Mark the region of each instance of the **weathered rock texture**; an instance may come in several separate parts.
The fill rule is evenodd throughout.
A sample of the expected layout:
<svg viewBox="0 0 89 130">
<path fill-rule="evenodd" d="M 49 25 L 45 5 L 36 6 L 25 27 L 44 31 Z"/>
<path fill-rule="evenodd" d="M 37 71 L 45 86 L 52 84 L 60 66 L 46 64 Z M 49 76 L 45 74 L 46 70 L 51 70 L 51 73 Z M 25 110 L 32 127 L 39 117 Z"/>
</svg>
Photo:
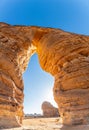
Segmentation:
<svg viewBox="0 0 89 130">
<path fill-rule="evenodd" d="M 58 117 L 59 115 L 58 109 L 55 107 L 49 102 L 46 101 L 42 103 L 42 109 L 44 118 L 45 117 Z"/>
<path fill-rule="evenodd" d="M 54 92 L 54 98 L 58 105 L 60 114 L 63 120 L 63 123 L 69 125 L 74 124 L 88 124 L 89 122 L 89 36 L 78 35 L 76 34 L 65 32 L 61 30 L 57 29 L 46 28 L 25 26 L 12 26 L 4 23 L 0 23 L 0 126 L 17 126 L 21 124 L 23 115 L 23 91 L 24 87 L 22 77 L 23 72 L 26 70 L 29 59 L 33 53 L 37 52 L 39 59 L 40 64 L 43 70 L 50 73 L 55 77 Z M 7 123 L 5 123 L 6 121 L 7 119 Z M 8 121 L 9 118 L 9 123 Z"/>
</svg>

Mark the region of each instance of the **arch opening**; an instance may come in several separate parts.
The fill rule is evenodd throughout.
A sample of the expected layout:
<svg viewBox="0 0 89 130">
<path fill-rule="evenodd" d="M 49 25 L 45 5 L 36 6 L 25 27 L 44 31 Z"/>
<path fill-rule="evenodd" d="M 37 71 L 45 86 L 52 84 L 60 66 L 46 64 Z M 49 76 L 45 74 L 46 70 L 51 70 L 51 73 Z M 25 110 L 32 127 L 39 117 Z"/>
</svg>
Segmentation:
<svg viewBox="0 0 89 130">
<path fill-rule="evenodd" d="M 42 68 L 41 68 L 39 63 L 37 54 L 35 53 L 31 58 L 28 65 L 27 69 L 24 73 L 23 75 L 24 85 L 24 113 L 27 115 L 34 115 L 34 113 L 40 114 L 42 115 L 43 111 L 42 113 L 42 109 L 41 107 L 43 102 L 46 101 L 50 102 L 53 106 L 57 107 L 57 105 L 55 101 L 54 102 L 53 93 L 54 77 L 51 75 L 42 70 Z"/>
</svg>

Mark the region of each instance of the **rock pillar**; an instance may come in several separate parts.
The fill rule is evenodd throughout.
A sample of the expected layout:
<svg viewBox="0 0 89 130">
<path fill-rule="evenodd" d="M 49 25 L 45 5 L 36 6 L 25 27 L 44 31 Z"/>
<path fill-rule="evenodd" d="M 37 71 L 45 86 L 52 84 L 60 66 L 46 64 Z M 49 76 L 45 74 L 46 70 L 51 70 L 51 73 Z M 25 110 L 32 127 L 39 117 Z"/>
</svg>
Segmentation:
<svg viewBox="0 0 89 130">
<path fill-rule="evenodd" d="M 22 75 L 25 70 L 26 70 L 29 59 L 33 53 L 33 48 L 30 43 L 30 41 L 28 44 L 28 40 L 27 36 L 23 37 L 23 36 L 27 34 L 22 32 L 27 30 L 25 28 L 25 30 L 21 27 L 14 27 L 4 23 L 0 23 L 0 128 L 4 128 L 16 127 L 21 126 L 23 117 L 23 102 L 24 96 L 23 91 L 24 87 Z"/>
<path fill-rule="evenodd" d="M 39 60 L 42 68 L 46 71 L 50 73 L 54 76 L 55 80 L 53 91 L 54 91 L 54 98 L 58 105 L 59 111 L 62 118 L 63 124 L 68 125 L 72 125 L 89 124 L 89 36 L 83 36 L 79 35 L 56 30 L 54 30 L 50 33 L 46 34 L 46 38 L 45 36 L 39 41 L 38 52 Z"/>
</svg>

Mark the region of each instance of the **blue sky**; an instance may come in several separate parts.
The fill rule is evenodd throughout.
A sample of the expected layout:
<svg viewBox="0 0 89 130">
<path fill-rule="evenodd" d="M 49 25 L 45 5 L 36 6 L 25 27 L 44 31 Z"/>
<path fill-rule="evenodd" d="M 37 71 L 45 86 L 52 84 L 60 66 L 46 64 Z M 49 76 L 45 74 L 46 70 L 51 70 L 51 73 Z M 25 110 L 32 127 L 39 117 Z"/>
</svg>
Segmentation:
<svg viewBox="0 0 89 130">
<path fill-rule="evenodd" d="M 6 22 L 13 25 L 19 25 L 17 24 L 24 25 L 31 25 L 49 27 L 60 28 L 66 31 L 73 32 L 81 34 L 89 35 L 89 0 L 0 0 L 0 21 L 2 22 Z M 40 113 L 41 111 L 41 104 L 44 100 L 48 100 L 52 102 L 54 104 L 52 93 L 53 81 L 54 83 L 53 77 L 49 74 L 45 72 L 41 69 L 39 64 L 37 54 L 33 55 L 29 63 L 29 65 L 26 72 L 25 72 L 23 76 L 24 80 L 25 88 L 24 92 L 25 94 L 24 105 L 24 109 L 25 113 Z"/>
</svg>

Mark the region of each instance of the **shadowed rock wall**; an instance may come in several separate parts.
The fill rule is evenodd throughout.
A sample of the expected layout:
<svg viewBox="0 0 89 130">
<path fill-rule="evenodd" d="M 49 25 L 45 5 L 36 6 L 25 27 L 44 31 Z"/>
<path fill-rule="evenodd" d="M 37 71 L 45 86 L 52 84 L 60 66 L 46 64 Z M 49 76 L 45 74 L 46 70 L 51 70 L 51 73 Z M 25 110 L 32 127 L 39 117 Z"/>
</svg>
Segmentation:
<svg viewBox="0 0 89 130">
<path fill-rule="evenodd" d="M 22 123 L 23 111 L 23 97 L 24 99 L 23 90 L 24 88 L 22 76 L 23 73 L 26 69 L 30 58 L 33 53 L 37 52 L 39 59 L 40 64 L 43 70 L 52 74 L 55 78 L 54 89 L 53 87 L 54 93 L 54 98 L 58 105 L 59 110 L 63 121 L 63 124 L 71 125 L 82 124 L 88 124 L 89 122 L 89 99 L 88 101 L 89 95 L 89 36 L 78 35 L 76 34 L 65 32 L 61 30 L 57 29 L 46 28 L 25 26 L 12 26 L 4 23 L 0 23 L 0 121 L 0 126 L 3 127 L 11 127 L 18 126 Z M 7 119 L 7 123 L 5 123 L 6 121 Z M 10 123 L 8 122 L 11 121 Z"/>
</svg>

